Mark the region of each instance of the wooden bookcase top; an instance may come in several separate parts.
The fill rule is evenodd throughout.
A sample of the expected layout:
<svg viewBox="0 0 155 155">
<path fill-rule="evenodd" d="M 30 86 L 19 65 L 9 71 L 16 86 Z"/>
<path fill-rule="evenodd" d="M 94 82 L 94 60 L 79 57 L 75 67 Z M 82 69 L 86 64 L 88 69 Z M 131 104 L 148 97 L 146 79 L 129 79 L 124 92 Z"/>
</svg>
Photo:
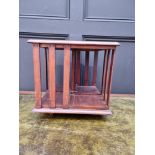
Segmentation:
<svg viewBox="0 0 155 155">
<path fill-rule="evenodd" d="M 26 42 L 31 43 L 38 43 L 45 44 L 43 43 L 48 44 L 62 44 L 66 45 L 64 44 L 71 45 L 93 45 L 97 46 L 95 45 L 100 45 L 105 46 L 103 45 L 110 46 L 117 46 L 121 45 L 117 42 L 110 42 L 96 41 L 78 41 L 64 40 L 54 40 L 40 39 L 30 39 Z"/>
</svg>

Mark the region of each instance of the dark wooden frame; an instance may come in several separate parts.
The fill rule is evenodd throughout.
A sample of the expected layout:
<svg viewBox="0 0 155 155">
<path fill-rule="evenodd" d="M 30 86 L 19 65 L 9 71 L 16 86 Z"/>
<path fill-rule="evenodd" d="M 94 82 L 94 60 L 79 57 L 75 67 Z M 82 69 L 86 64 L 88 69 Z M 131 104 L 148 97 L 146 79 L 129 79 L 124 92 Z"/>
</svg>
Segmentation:
<svg viewBox="0 0 155 155">
<path fill-rule="evenodd" d="M 28 42 L 32 43 L 33 47 L 34 76 L 35 94 L 35 107 L 32 112 L 51 113 L 68 113 L 87 114 L 106 115 L 111 114 L 109 102 L 110 98 L 112 78 L 112 74 L 114 62 L 116 47 L 120 44 L 116 42 L 100 42 L 78 41 L 68 41 L 46 40 L 28 40 Z M 64 66 L 63 85 L 63 89 L 60 91 L 56 89 L 56 59 L 55 54 L 56 56 L 56 49 L 64 49 Z M 42 96 L 41 89 L 41 85 L 40 48 L 45 48 L 46 84 L 46 93 Z M 96 84 L 97 72 L 98 54 L 100 50 L 104 51 L 103 69 L 102 82 L 102 88 L 101 93 L 97 88 Z M 80 82 L 81 78 L 80 73 L 81 73 L 80 66 L 80 51 L 85 51 L 85 64 L 84 83 L 83 87 Z M 89 73 L 89 55 L 90 51 L 94 51 L 93 79 L 90 87 L 88 83 Z M 72 50 L 72 63 L 70 63 L 71 52 Z M 70 69 L 70 64 L 71 66 L 71 72 Z M 70 76 L 70 71 L 71 73 L 71 79 Z"/>
</svg>

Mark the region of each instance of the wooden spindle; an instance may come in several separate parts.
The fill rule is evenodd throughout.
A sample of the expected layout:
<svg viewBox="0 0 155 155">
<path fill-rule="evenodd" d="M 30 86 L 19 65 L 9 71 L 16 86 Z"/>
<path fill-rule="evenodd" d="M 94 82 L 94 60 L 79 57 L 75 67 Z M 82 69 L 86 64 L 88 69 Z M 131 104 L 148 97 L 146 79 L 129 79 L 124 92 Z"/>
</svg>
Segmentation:
<svg viewBox="0 0 155 155">
<path fill-rule="evenodd" d="M 77 85 L 80 85 L 80 74 L 81 76 L 80 72 L 81 68 L 80 63 L 80 51 L 78 50 L 76 50 L 76 81 Z"/>
<path fill-rule="evenodd" d="M 113 68 L 115 55 L 115 50 L 112 50 L 111 59 L 110 65 L 109 76 L 108 81 L 107 94 L 107 104 L 109 108 L 109 100 L 111 91 L 112 79 Z"/>
<path fill-rule="evenodd" d="M 105 71 L 106 65 L 107 53 L 105 49 L 104 54 L 103 66 L 102 79 L 101 90 L 101 94 L 104 95 L 105 82 L 104 78 L 105 80 Z"/>
<path fill-rule="evenodd" d="M 88 86 L 88 81 L 89 67 L 89 51 L 86 51 L 85 58 L 85 68 L 84 81 L 84 85 L 87 86 Z"/>
<path fill-rule="evenodd" d="M 71 88 L 73 92 L 75 89 L 75 67 L 76 59 L 76 55 L 75 50 L 72 50 L 72 79 Z"/>
<path fill-rule="evenodd" d="M 41 71 L 40 64 L 40 51 L 39 44 L 35 43 L 33 45 L 33 54 L 34 70 L 34 81 L 35 97 L 35 108 L 41 108 L 42 104 L 41 106 L 41 76 L 40 69 Z"/>
<path fill-rule="evenodd" d="M 94 58 L 93 71 L 93 76 L 92 85 L 96 85 L 97 69 L 98 55 L 98 51 L 95 51 L 94 54 Z"/>
<path fill-rule="evenodd" d="M 106 50 L 105 53 L 108 53 L 104 56 L 106 56 L 105 61 L 105 66 L 104 70 L 105 70 L 103 79 L 104 91 L 103 89 L 104 96 L 104 100 L 106 100 L 106 95 L 107 91 L 106 93 L 107 89 L 107 80 L 108 72 L 109 62 L 110 50 Z"/>
<path fill-rule="evenodd" d="M 46 80 L 46 90 L 48 90 L 48 48 L 45 48 L 45 70 L 46 74 L 45 72 Z"/>
<path fill-rule="evenodd" d="M 70 100 L 69 84 L 70 78 L 70 46 L 68 45 L 64 45 L 64 70 L 63 85 L 63 108 L 68 108 Z"/>
<path fill-rule="evenodd" d="M 49 91 L 50 107 L 53 108 L 57 107 L 56 106 L 56 102 L 55 104 L 56 100 L 56 86 L 55 73 L 56 75 L 55 68 L 55 46 L 56 45 L 52 44 L 50 45 L 49 46 L 49 60 L 48 64 L 49 74 L 49 81 L 48 85 Z"/>
</svg>

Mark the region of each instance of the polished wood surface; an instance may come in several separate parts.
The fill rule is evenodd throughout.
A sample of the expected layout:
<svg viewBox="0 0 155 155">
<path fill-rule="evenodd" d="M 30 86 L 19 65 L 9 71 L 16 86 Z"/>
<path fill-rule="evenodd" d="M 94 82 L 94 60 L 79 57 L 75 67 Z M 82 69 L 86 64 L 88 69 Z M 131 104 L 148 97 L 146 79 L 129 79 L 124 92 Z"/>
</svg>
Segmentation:
<svg viewBox="0 0 155 155">
<path fill-rule="evenodd" d="M 31 43 L 40 43 L 55 44 L 61 44 L 66 45 L 64 44 L 77 45 L 105 45 L 112 46 L 116 46 L 121 45 L 117 42 L 108 42 L 94 41 L 78 41 L 64 40 L 52 40 L 38 39 L 29 39 L 28 42 Z"/>
<path fill-rule="evenodd" d="M 69 88 L 70 90 L 69 86 L 70 88 L 69 84 L 70 78 L 70 46 L 66 45 L 64 47 L 64 52 L 65 50 L 64 55 L 64 70 L 63 85 L 63 108 L 68 108 L 69 103 L 70 101 L 70 97 L 69 92 L 70 94 L 69 90 L 70 92 Z"/>
<path fill-rule="evenodd" d="M 56 104 L 55 102 L 56 98 L 55 100 L 56 88 L 56 81 L 55 74 L 56 76 L 55 71 L 55 45 L 51 44 L 49 47 L 49 65 L 48 63 L 49 69 L 49 85 L 48 83 L 49 91 L 50 107 L 53 108 L 54 108 Z"/>
<path fill-rule="evenodd" d="M 35 107 L 37 108 L 41 108 L 41 80 L 40 65 L 40 58 L 39 45 L 38 43 L 34 43 L 33 46 L 33 54 L 34 70 L 34 81 L 35 97 Z"/>
</svg>

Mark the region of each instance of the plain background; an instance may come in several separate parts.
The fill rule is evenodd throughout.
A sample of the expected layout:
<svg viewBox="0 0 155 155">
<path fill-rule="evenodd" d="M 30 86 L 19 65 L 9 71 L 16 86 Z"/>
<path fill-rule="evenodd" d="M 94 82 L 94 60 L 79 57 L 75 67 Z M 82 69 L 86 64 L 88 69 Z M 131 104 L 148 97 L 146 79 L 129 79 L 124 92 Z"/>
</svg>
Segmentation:
<svg viewBox="0 0 155 155">
<path fill-rule="evenodd" d="M 155 104 L 155 51 L 154 47 L 155 41 L 154 35 L 155 37 L 155 11 L 154 7 L 155 5 L 153 0 L 144 1 L 136 0 L 136 51 L 135 49 L 136 57 L 136 155 L 154 155 L 155 151 L 154 147 L 155 141 Z M 19 150 L 18 148 L 19 132 L 19 115 L 18 110 L 19 98 L 18 100 L 19 92 L 18 93 L 19 85 L 19 27 L 18 12 L 19 14 L 18 1 L 6 1 L 1 2 L 0 9 L 1 28 L 0 31 L 1 36 L 0 39 L 1 46 L 0 67 L 1 73 L 0 86 L 1 90 L 0 95 L 0 121 L 1 125 L 0 132 L 0 142 L 1 140 L 0 149 L 0 154 L 18 154 Z"/>
<path fill-rule="evenodd" d="M 112 81 L 112 93 L 117 94 L 135 94 L 135 25 L 134 12 L 135 8 L 134 3 L 135 0 L 80 0 L 55 0 L 20 0 L 19 13 L 19 89 L 22 91 L 34 91 L 33 62 L 32 45 L 26 41 L 30 38 L 41 39 L 87 40 L 113 41 L 117 41 L 121 44 L 116 49 L 116 55 L 115 59 L 114 66 Z M 62 87 L 63 81 L 62 76 L 63 78 L 63 52 L 59 52 L 57 49 L 56 54 L 56 79 L 57 87 Z M 102 74 L 103 68 L 103 56 L 104 52 L 100 50 L 99 54 L 97 72 L 97 86 L 100 91 L 101 85 Z M 41 56 L 41 68 L 42 90 L 45 90 L 45 70 L 44 51 L 42 48 L 40 52 Z M 82 62 L 81 63 L 81 85 L 84 80 L 83 74 L 84 75 L 85 54 L 84 51 L 81 55 Z M 92 78 L 93 64 L 93 52 L 90 53 L 89 74 L 89 82 Z"/>
</svg>

